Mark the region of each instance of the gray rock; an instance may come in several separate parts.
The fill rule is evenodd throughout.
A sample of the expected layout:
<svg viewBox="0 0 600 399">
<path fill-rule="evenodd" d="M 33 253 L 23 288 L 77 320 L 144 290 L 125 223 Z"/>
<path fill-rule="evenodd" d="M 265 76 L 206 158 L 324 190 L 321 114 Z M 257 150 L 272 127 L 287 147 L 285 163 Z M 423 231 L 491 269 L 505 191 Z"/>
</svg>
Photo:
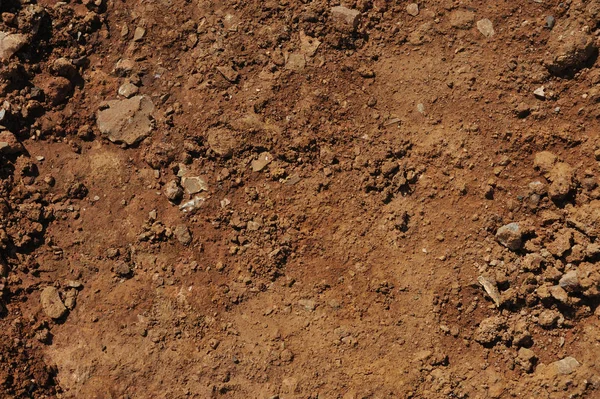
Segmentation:
<svg viewBox="0 0 600 399">
<path fill-rule="evenodd" d="M 24 46 L 28 43 L 28 37 L 23 34 L 9 33 L 0 31 L 0 60 L 7 60 L 9 59 Z"/>
<path fill-rule="evenodd" d="M 58 291 L 55 287 L 49 286 L 43 289 L 40 295 L 40 299 L 44 313 L 48 316 L 54 319 L 59 319 L 65 316 L 68 311 L 61 299 Z"/>
<path fill-rule="evenodd" d="M 181 225 L 176 226 L 174 230 L 174 234 L 176 238 L 182 245 L 186 245 L 186 246 L 190 244 L 192 240 L 192 237 L 190 232 L 187 226 L 183 224 L 179 224 Z"/>
<path fill-rule="evenodd" d="M 184 193 L 182 188 L 176 180 L 171 180 L 165 185 L 164 190 L 165 195 L 169 201 L 174 202 L 178 201 L 182 198 Z"/>
<path fill-rule="evenodd" d="M 545 88 L 542 86 L 536 89 L 535 89 L 533 93 L 535 97 L 541 100 L 545 100 L 546 97 L 545 92 Z"/>
<path fill-rule="evenodd" d="M 577 22 L 569 21 L 563 23 L 559 23 L 553 31 L 547 45 L 549 56 L 544 63 L 549 72 L 559 75 L 571 70 L 571 71 L 581 69 L 597 50 L 597 45 L 593 36 L 586 32 Z"/>
<path fill-rule="evenodd" d="M 118 90 L 118 94 L 123 97 L 128 98 L 130 98 L 135 95 L 139 92 L 139 88 L 130 82 L 126 82 L 120 86 Z"/>
<path fill-rule="evenodd" d="M 549 29 L 553 29 L 555 25 L 555 18 L 552 16 L 547 16 L 545 19 L 545 28 Z"/>
<path fill-rule="evenodd" d="M 548 290 L 551 296 L 556 300 L 562 303 L 568 303 L 568 295 L 567 293 L 562 287 L 558 286 L 553 286 L 548 288 Z"/>
<path fill-rule="evenodd" d="M 108 101 L 105 108 L 98 111 L 97 116 L 97 124 L 101 133 L 111 141 L 117 143 L 124 143 L 128 145 L 132 145 L 137 143 L 150 135 L 153 128 L 153 123 L 151 115 L 154 110 L 154 106 L 150 98 L 146 96 L 136 96 L 129 99 Z"/>
<path fill-rule="evenodd" d="M 409 15 L 413 16 L 417 16 L 419 13 L 419 9 L 418 4 L 414 3 L 411 3 L 406 6 L 406 10 Z"/>
<path fill-rule="evenodd" d="M 115 267 L 114 270 L 115 274 L 116 274 L 121 277 L 127 277 L 131 276 L 132 272 L 131 266 L 127 263 L 123 262 L 119 262 Z"/>
<path fill-rule="evenodd" d="M 575 291 L 581 286 L 579 285 L 578 272 L 575 270 L 571 270 L 562 276 L 559 281 L 559 286 L 564 289 L 568 291 Z"/>
<path fill-rule="evenodd" d="M 522 244 L 522 233 L 520 229 L 519 224 L 514 222 L 499 228 L 496 234 L 496 240 L 502 245 L 511 250 L 515 251 L 521 248 Z"/>
<path fill-rule="evenodd" d="M 351 9 L 341 6 L 337 6 L 330 9 L 332 16 L 335 21 L 347 26 L 352 30 L 356 30 L 359 27 L 361 15 L 359 11 Z"/>
<path fill-rule="evenodd" d="M 581 365 L 575 358 L 571 357 L 567 357 L 563 359 L 552 363 L 551 362 L 551 366 L 554 367 L 557 374 L 567 375 L 572 373 Z"/>
<path fill-rule="evenodd" d="M 311 312 L 315 310 L 316 306 L 315 301 L 307 299 L 302 299 L 298 301 L 298 304 L 306 310 Z"/>
<path fill-rule="evenodd" d="M 180 210 L 184 212 L 184 213 L 188 213 L 193 212 L 200 208 L 205 202 L 206 198 L 200 196 L 196 196 L 191 200 L 184 203 L 180 205 Z"/>
<path fill-rule="evenodd" d="M 493 24 L 490 20 L 486 18 L 487 19 L 482 19 L 478 21 L 477 22 L 477 29 L 486 37 L 492 37 L 495 33 L 493 26 Z"/>
</svg>

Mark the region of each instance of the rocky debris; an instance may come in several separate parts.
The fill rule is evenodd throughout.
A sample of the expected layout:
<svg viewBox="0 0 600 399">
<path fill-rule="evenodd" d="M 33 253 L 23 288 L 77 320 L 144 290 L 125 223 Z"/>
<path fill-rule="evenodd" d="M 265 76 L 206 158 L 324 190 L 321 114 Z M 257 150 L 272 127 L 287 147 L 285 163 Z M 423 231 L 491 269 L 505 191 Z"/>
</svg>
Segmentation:
<svg viewBox="0 0 600 399">
<path fill-rule="evenodd" d="M 501 299 L 500 294 L 496 285 L 496 281 L 490 278 L 483 276 L 478 276 L 478 282 L 482 285 L 486 292 L 494 302 L 497 307 L 501 307 Z"/>
<path fill-rule="evenodd" d="M 568 163 L 559 162 L 550 170 L 548 179 L 552 182 L 548 190 L 548 194 L 553 201 L 559 201 L 565 199 L 575 188 L 574 182 L 575 172 L 573 168 Z"/>
<path fill-rule="evenodd" d="M 75 289 L 69 289 L 65 291 L 64 298 L 64 303 L 65 307 L 69 310 L 73 310 L 75 308 L 76 304 L 77 294 L 77 290 Z"/>
<path fill-rule="evenodd" d="M 194 177 L 181 177 L 181 184 L 182 186 L 188 194 L 196 194 L 202 191 L 208 191 L 208 185 L 204 179 L 195 175 Z"/>
<path fill-rule="evenodd" d="M 43 311 L 48 316 L 54 319 L 60 319 L 66 315 L 68 311 L 61 299 L 58 290 L 52 286 L 48 286 L 41 291 L 40 295 L 40 299 Z"/>
<path fill-rule="evenodd" d="M 527 348 L 521 347 L 518 351 L 517 359 L 517 363 L 522 367 L 524 371 L 528 373 L 532 372 L 537 358 L 533 350 Z"/>
<path fill-rule="evenodd" d="M 574 357 L 566 357 L 558 361 L 551 363 L 550 366 L 554 368 L 557 374 L 566 375 L 573 373 L 581 365 Z"/>
<path fill-rule="evenodd" d="M 205 197 L 197 196 L 192 199 L 180 205 L 180 210 L 184 212 L 185 213 L 191 213 L 197 210 L 198 209 L 205 203 L 206 199 Z"/>
<path fill-rule="evenodd" d="M 130 82 L 125 82 L 119 87 L 118 92 L 119 95 L 126 98 L 130 98 L 135 95 L 139 93 L 139 88 L 135 85 Z"/>
<path fill-rule="evenodd" d="M 336 6 L 331 8 L 331 14 L 334 21 L 338 23 L 338 25 L 344 26 L 350 30 L 354 31 L 359 27 L 361 17 L 361 13 L 357 10 L 350 9 L 346 7 L 342 6 Z"/>
<path fill-rule="evenodd" d="M 554 17 L 552 16 L 546 16 L 545 20 L 545 24 L 544 27 L 548 29 L 553 29 L 555 25 L 556 21 Z"/>
<path fill-rule="evenodd" d="M 431 35 L 434 31 L 434 25 L 430 22 L 425 22 L 419 26 L 408 35 L 407 40 L 411 45 L 415 46 L 419 46 L 432 41 L 433 40 Z"/>
<path fill-rule="evenodd" d="M 473 339 L 477 342 L 483 345 L 487 345 L 492 344 L 496 341 L 500 339 L 503 333 L 506 328 L 506 324 L 503 318 L 499 316 L 492 316 L 481 321 L 481 322 L 474 334 Z"/>
<path fill-rule="evenodd" d="M 595 238 L 600 237 L 600 200 L 594 200 L 590 202 L 570 209 L 567 219 L 567 222 L 577 229 L 581 231 L 588 236 Z"/>
<path fill-rule="evenodd" d="M 562 257 L 565 253 L 571 249 L 573 240 L 573 232 L 569 229 L 561 229 L 556 233 L 553 241 L 546 244 L 546 249 L 553 255 L 558 258 Z"/>
<path fill-rule="evenodd" d="M 528 321 L 520 320 L 515 323 L 513 330 L 513 339 L 512 341 L 514 346 L 518 347 L 531 346 L 533 342 L 531 334 L 528 328 Z"/>
<path fill-rule="evenodd" d="M 40 79 L 38 85 L 43 91 L 46 97 L 46 100 L 53 105 L 58 105 L 65 101 L 67 97 L 71 94 L 72 90 L 72 84 L 67 78 L 59 76 L 57 77 L 51 77 L 47 76 L 42 79 Z"/>
<path fill-rule="evenodd" d="M 232 67 L 228 66 L 220 66 L 216 68 L 217 70 L 228 82 L 233 83 L 237 82 L 239 78 L 239 74 Z"/>
<path fill-rule="evenodd" d="M 271 154 L 267 152 L 262 152 L 264 153 L 259 154 L 258 158 L 252 161 L 251 164 L 252 169 L 254 172 L 258 172 L 263 170 L 268 164 L 272 162 L 273 158 Z"/>
<path fill-rule="evenodd" d="M 131 276 L 133 271 L 131 267 L 128 263 L 124 262 L 119 262 L 115 265 L 114 270 L 114 272 L 117 276 L 122 278 L 126 278 Z"/>
<path fill-rule="evenodd" d="M 228 129 L 224 128 L 211 128 L 207 133 L 207 142 L 210 149 L 216 154 L 221 157 L 226 158 L 230 158 L 233 154 L 235 149 L 239 148 L 239 143 L 236 137 L 232 131 Z"/>
<path fill-rule="evenodd" d="M 526 103 L 525 102 L 521 102 L 516 106 L 515 111 L 514 111 L 517 117 L 522 119 L 525 118 L 530 115 L 531 111 L 531 107 Z"/>
<path fill-rule="evenodd" d="M 133 145 L 149 136 L 153 128 L 153 123 L 151 115 L 154 110 L 154 105 L 149 97 L 143 95 L 133 97 L 129 99 L 108 101 L 97 113 L 97 124 L 101 133 L 111 141 L 115 143 L 124 143 L 128 145 Z"/>
<path fill-rule="evenodd" d="M 127 58 L 123 58 L 118 60 L 112 72 L 117 76 L 120 77 L 124 77 L 129 76 L 135 67 L 135 62 L 132 60 Z"/>
<path fill-rule="evenodd" d="M 564 322 L 564 318 L 561 313 L 555 310 L 545 309 L 547 310 L 542 311 L 538 317 L 538 324 L 542 327 L 548 329 L 554 328 L 557 324 L 560 325 Z"/>
<path fill-rule="evenodd" d="M 304 31 L 300 31 L 299 37 L 300 37 L 301 52 L 304 56 L 309 57 L 313 57 L 321 44 L 321 42 L 315 38 L 307 35 Z"/>
<path fill-rule="evenodd" d="M 70 60 L 64 57 L 60 57 L 54 61 L 52 65 L 51 70 L 55 75 L 61 76 L 70 80 L 74 79 L 78 74 L 77 70 Z"/>
<path fill-rule="evenodd" d="M 569 302 L 568 294 L 567 293 L 564 289 L 559 286 L 553 286 L 548 288 L 548 291 L 551 297 L 561 303 L 566 304 Z"/>
<path fill-rule="evenodd" d="M 4 61 L 8 60 L 21 49 L 21 48 L 27 44 L 28 40 L 28 36 L 24 34 L 4 32 L 0 31 L 0 61 Z"/>
<path fill-rule="evenodd" d="M 548 151 L 543 151 L 535 154 L 534 161 L 534 167 L 542 172 L 546 173 L 550 171 L 557 161 L 557 156 L 552 153 Z"/>
<path fill-rule="evenodd" d="M 146 34 L 146 32 L 145 28 L 141 27 L 138 26 L 134 31 L 133 40 L 135 42 L 141 42 L 144 38 Z"/>
<path fill-rule="evenodd" d="M 451 12 L 449 18 L 451 26 L 458 29 L 470 29 L 473 25 L 475 20 L 475 16 L 474 12 L 466 10 L 456 10 Z"/>
<path fill-rule="evenodd" d="M 406 6 L 406 11 L 409 15 L 413 16 L 417 16 L 419 13 L 419 8 L 418 4 L 414 3 L 411 3 Z"/>
<path fill-rule="evenodd" d="M 478 21 L 477 22 L 477 28 L 480 32 L 483 35 L 488 38 L 493 36 L 495 33 L 493 26 L 493 24 L 490 20 L 486 18 L 487 19 L 482 19 Z"/>
<path fill-rule="evenodd" d="M 571 270 L 566 273 L 560 278 L 559 282 L 559 286 L 567 291 L 572 292 L 577 291 L 580 287 L 579 283 L 578 272 L 577 270 Z"/>
<path fill-rule="evenodd" d="M 192 237 L 190 232 L 187 226 L 183 224 L 180 224 L 175 227 L 173 231 L 174 235 L 179 242 L 183 245 L 187 246 L 188 245 L 192 242 Z"/>
<path fill-rule="evenodd" d="M 576 23 L 570 20 L 566 20 L 558 23 L 551 35 L 547 45 L 549 54 L 544 63 L 546 67 L 552 74 L 559 75 L 582 68 L 598 49 L 593 36 L 588 33 L 580 26 Z"/>
<path fill-rule="evenodd" d="M 176 180 L 171 180 L 165 185 L 164 190 L 165 195 L 169 201 L 174 202 L 176 202 L 182 199 L 184 193 L 183 188 L 178 184 L 180 183 Z"/>
<path fill-rule="evenodd" d="M 546 98 L 545 90 L 544 86 L 542 86 L 535 89 L 533 93 L 535 97 L 541 100 L 545 100 Z"/>
<path fill-rule="evenodd" d="M 520 249 L 523 243 L 522 238 L 522 232 L 518 223 L 514 222 L 503 226 L 498 229 L 496 235 L 496 240 L 502 245 L 511 250 L 516 251 Z"/>
<path fill-rule="evenodd" d="M 306 299 L 301 299 L 298 301 L 298 305 L 303 308 L 307 311 L 311 312 L 315 310 L 316 308 L 316 304 L 314 300 Z"/>
<path fill-rule="evenodd" d="M 296 53 L 292 53 L 287 56 L 285 64 L 286 69 L 298 72 L 303 70 L 306 66 L 306 59 L 304 54 Z"/>
<path fill-rule="evenodd" d="M 24 150 L 22 145 L 12 133 L 8 131 L 0 131 L 0 154 L 16 154 L 21 152 Z"/>
</svg>

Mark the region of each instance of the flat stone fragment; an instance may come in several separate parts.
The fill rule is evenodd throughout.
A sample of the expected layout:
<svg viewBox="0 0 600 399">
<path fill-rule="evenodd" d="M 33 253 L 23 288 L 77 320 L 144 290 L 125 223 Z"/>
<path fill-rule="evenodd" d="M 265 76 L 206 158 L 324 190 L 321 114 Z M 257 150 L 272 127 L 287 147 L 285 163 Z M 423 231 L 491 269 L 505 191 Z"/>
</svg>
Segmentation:
<svg viewBox="0 0 600 399">
<path fill-rule="evenodd" d="M 269 153 L 268 152 L 264 152 L 259 155 L 258 159 L 252 161 L 251 165 L 254 172 L 258 172 L 262 170 L 273 160 L 273 156 Z"/>
<path fill-rule="evenodd" d="M 199 177 L 184 177 L 180 180 L 182 181 L 182 185 L 185 190 L 188 194 L 194 194 L 198 193 L 202 191 L 208 191 L 208 185 L 205 180 Z"/>
<path fill-rule="evenodd" d="M 482 19 L 478 21 L 477 22 L 477 27 L 480 32 L 486 37 L 492 37 L 495 33 L 493 26 L 493 24 L 490 20 L 486 18 L 487 19 Z"/>
<path fill-rule="evenodd" d="M 544 100 L 546 97 L 545 93 L 545 89 L 542 85 L 542 87 L 537 88 L 533 93 L 535 97 L 541 100 Z"/>
<path fill-rule="evenodd" d="M 54 287 L 50 286 L 41 291 L 40 298 L 41 302 L 44 313 L 48 316 L 54 319 L 59 319 L 66 315 L 67 309 L 63 303 L 61 299 L 57 289 Z"/>
<path fill-rule="evenodd" d="M 107 102 L 107 107 L 97 112 L 97 124 L 101 133 L 111 141 L 115 143 L 124 143 L 128 145 L 132 145 L 137 143 L 150 135 L 153 125 L 151 115 L 154 110 L 154 105 L 149 97 L 142 95 L 123 100 L 112 100 Z"/>
<path fill-rule="evenodd" d="M 501 306 L 501 299 L 500 294 L 496 285 L 496 282 L 484 276 L 478 276 L 478 282 L 482 285 L 486 292 L 490 297 L 498 308 Z"/>
<path fill-rule="evenodd" d="M 232 68 L 228 66 L 220 66 L 216 68 L 219 73 L 228 81 L 231 83 L 235 83 L 238 79 L 239 78 L 239 74 Z"/>
<path fill-rule="evenodd" d="M 285 65 L 286 69 L 294 71 L 301 71 L 305 68 L 306 64 L 306 59 L 304 55 L 305 54 L 295 53 L 291 53 L 287 58 L 286 63 Z"/>
<path fill-rule="evenodd" d="M 27 36 L 23 34 L 16 34 L 4 32 L 0 32 L 0 60 L 7 60 L 13 56 L 17 52 L 27 43 Z"/>
<path fill-rule="evenodd" d="M 146 33 L 146 30 L 142 27 L 137 27 L 134 32 L 134 34 L 133 41 L 138 42 L 142 41 Z"/>
</svg>

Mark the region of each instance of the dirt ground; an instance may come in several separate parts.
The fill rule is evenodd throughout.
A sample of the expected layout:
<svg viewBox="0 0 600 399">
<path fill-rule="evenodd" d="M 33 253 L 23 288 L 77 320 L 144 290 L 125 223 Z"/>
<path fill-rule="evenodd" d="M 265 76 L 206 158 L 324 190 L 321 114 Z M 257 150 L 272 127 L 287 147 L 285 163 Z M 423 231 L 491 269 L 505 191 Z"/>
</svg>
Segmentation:
<svg viewBox="0 0 600 399">
<path fill-rule="evenodd" d="M 600 0 L 455 1 L 329 0 L 152 0 L 112 1 L 0 0 L 0 397 L 7 398 L 177 399 L 181 398 L 340 399 L 393 398 L 600 398 L 600 77 Z"/>
</svg>

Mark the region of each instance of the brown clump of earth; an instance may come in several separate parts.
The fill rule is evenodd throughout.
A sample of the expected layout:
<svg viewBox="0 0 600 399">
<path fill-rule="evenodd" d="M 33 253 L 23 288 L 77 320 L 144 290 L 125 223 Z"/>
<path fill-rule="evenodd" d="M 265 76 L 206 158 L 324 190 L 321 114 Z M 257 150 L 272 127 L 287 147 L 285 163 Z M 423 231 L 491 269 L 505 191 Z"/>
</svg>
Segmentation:
<svg viewBox="0 0 600 399">
<path fill-rule="evenodd" d="M 597 64 L 600 2 L 438 2 L 404 3 L 381 0 L 288 2 L 284 1 L 132 3 L 4 0 L 0 3 L 0 395 L 7 398 L 182 398 L 186 397 L 279 398 L 506 398 L 519 396 L 596 398 L 600 377 L 595 351 L 600 331 L 600 138 L 597 131 L 600 70 Z"/>
</svg>

